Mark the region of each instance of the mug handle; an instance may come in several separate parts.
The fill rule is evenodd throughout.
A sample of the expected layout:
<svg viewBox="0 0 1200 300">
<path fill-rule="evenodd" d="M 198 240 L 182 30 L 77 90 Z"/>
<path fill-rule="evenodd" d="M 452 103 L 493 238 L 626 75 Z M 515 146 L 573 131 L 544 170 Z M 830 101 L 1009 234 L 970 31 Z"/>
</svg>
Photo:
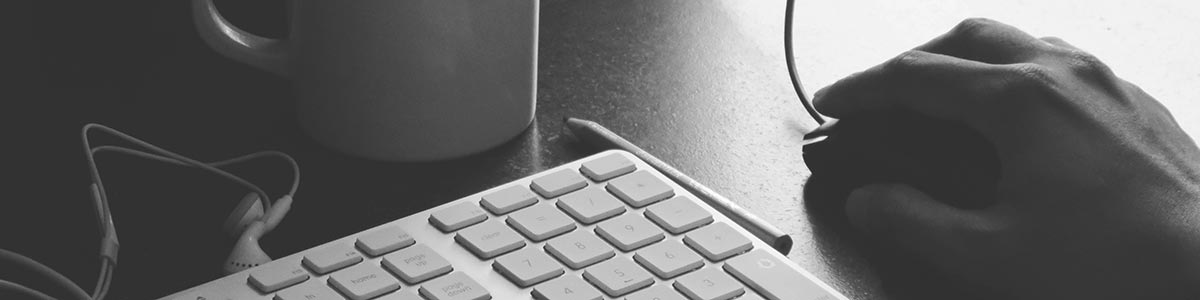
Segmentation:
<svg viewBox="0 0 1200 300">
<path fill-rule="evenodd" d="M 290 56 L 286 40 L 263 37 L 246 32 L 232 25 L 219 14 L 212 0 L 192 0 L 193 20 L 199 34 L 208 45 L 222 55 L 265 71 L 284 77 L 289 76 L 288 61 Z"/>
</svg>

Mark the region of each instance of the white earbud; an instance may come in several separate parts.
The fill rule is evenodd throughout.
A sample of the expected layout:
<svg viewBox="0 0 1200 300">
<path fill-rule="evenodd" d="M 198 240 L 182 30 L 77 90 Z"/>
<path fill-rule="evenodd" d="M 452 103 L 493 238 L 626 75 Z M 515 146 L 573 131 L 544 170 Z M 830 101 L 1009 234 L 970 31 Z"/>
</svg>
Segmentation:
<svg viewBox="0 0 1200 300">
<path fill-rule="evenodd" d="M 258 194 L 251 192 L 244 196 L 231 214 L 226 219 L 223 224 L 222 229 L 231 237 L 238 238 L 252 222 L 261 221 L 265 214 L 262 201 L 259 200 Z"/>
<path fill-rule="evenodd" d="M 259 243 L 259 239 L 272 230 L 279 224 L 290 209 L 292 198 L 289 194 L 275 201 L 271 209 L 263 214 L 260 201 L 254 201 L 253 206 L 258 207 L 258 213 L 255 213 L 253 208 L 247 210 L 239 217 L 232 215 L 226 222 L 227 230 L 231 220 L 238 220 L 236 224 L 248 223 L 248 225 L 236 227 L 242 229 L 238 235 L 238 239 L 229 256 L 223 265 L 223 270 L 227 275 L 239 272 L 268 262 L 272 260 L 262 249 Z M 244 200 L 251 199 L 258 200 L 257 194 L 251 193 L 244 198 Z M 255 214 L 258 218 L 252 218 Z"/>
<path fill-rule="evenodd" d="M 238 239 L 229 256 L 223 265 L 223 271 L 227 274 L 233 274 L 271 261 L 272 260 L 261 248 L 258 241 L 265 232 L 265 224 L 260 221 L 253 221 Z"/>
</svg>

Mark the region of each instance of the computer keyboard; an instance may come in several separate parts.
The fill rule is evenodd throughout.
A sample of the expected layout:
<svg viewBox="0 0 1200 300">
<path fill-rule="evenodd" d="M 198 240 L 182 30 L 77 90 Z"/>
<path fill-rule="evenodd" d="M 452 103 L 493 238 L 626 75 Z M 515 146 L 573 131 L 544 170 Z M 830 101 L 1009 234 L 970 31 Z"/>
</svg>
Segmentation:
<svg viewBox="0 0 1200 300">
<path fill-rule="evenodd" d="M 631 154 L 617 150 L 610 150 L 444 204 L 438 207 L 353 234 L 169 296 L 162 299 L 210 300 L 235 299 L 319 300 L 324 299 L 439 300 L 528 299 L 551 300 L 689 300 L 762 299 L 813 300 L 847 299 Z"/>
</svg>

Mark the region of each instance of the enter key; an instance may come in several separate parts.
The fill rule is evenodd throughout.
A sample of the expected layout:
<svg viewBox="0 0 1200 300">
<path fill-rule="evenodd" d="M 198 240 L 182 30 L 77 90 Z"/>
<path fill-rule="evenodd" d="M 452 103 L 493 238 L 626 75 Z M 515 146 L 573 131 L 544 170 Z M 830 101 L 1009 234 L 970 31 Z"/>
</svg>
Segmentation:
<svg viewBox="0 0 1200 300">
<path fill-rule="evenodd" d="M 766 298 L 773 300 L 789 299 L 804 300 L 836 300 L 845 298 L 835 293 L 830 293 L 813 279 L 786 264 L 761 248 L 730 259 L 725 263 L 724 269 L 738 279 Z"/>
</svg>

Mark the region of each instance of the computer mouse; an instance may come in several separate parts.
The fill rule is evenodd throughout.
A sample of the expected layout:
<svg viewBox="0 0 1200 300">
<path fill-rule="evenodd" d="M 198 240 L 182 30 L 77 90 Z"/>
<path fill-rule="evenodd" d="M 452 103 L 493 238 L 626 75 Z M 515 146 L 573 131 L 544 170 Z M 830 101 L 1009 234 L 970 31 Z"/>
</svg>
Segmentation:
<svg viewBox="0 0 1200 300">
<path fill-rule="evenodd" d="M 976 131 L 961 122 L 937 119 L 906 110 L 898 109 L 867 112 L 840 119 L 818 134 L 826 135 L 824 140 L 803 146 L 804 160 L 812 174 L 804 189 L 806 205 L 820 214 L 843 216 L 845 199 L 853 189 L 872 183 L 898 183 L 910 185 L 939 201 L 962 209 L 979 209 L 993 204 L 1000 171 L 999 159 L 992 144 Z"/>
</svg>

